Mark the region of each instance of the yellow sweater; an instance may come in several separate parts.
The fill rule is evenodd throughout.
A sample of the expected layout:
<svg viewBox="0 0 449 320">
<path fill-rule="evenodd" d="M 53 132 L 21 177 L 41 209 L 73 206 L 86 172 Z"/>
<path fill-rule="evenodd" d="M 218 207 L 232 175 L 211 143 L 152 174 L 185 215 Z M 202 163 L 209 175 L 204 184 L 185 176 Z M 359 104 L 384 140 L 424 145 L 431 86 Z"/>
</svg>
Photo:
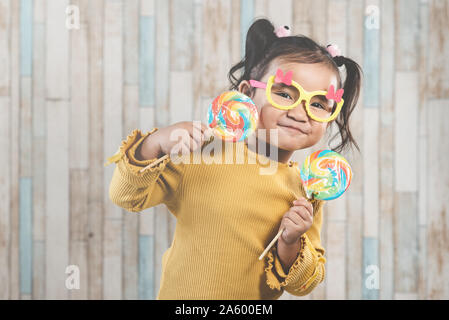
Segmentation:
<svg viewBox="0 0 449 320">
<path fill-rule="evenodd" d="M 285 290 L 294 295 L 300 296 L 308 294 L 324 279 L 325 273 L 324 249 L 320 242 L 323 201 L 313 199 L 314 217 L 313 226 L 301 237 L 301 247 L 296 260 L 286 274 L 276 253 L 276 243 L 262 261 L 259 256 L 277 233 L 282 217 L 292 205 L 292 201 L 305 194 L 300 181 L 299 169 L 296 162 L 280 163 L 259 155 L 248 149 L 244 142 L 224 143 L 216 154 L 212 150 L 207 158 L 209 163 L 220 154 L 223 164 L 212 163 L 208 165 L 204 159 L 197 165 L 194 160 L 209 143 L 223 143 L 218 138 L 205 143 L 202 148 L 190 154 L 190 163 L 181 162 L 177 164 L 169 158 L 142 173 L 138 171 L 156 159 L 140 161 L 135 158 L 135 151 L 144 138 L 159 129 L 155 128 L 144 135 L 140 130 L 134 130 L 121 145 L 118 152 L 109 160 L 117 163 L 110 186 L 109 195 L 113 203 L 129 211 L 135 212 L 164 203 L 177 220 L 174 238 L 170 248 L 163 254 L 161 280 L 158 299 L 278 299 Z M 244 164 L 225 164 L 226 155 L 230 151 L 244 150 Z M 269 168 L 267 161 L 278 166 L 274 175 L 260 174 L 260 168 Z"/>
</svg>

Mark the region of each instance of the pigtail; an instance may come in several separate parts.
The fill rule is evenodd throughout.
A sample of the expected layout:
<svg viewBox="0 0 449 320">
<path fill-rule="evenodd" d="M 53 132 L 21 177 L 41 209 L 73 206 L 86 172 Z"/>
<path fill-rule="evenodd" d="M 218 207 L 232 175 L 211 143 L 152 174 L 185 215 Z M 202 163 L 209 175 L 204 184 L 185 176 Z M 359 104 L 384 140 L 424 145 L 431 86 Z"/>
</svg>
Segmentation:
<svg viewBox="0 0 449 320">
<path fill-rule="evenodd" d="M 344 65 L 346 69 L 346 79 L 343 87 L 344 91 L 343 97 L 344 101 L 344 105 L 339 115 L 335 121 L 338 127 L 341 138 L 341 143 L 336 147 L 332 149 L 338 153 L 345 149 L 347 145 L 351 144 L 355 146 L 360 153 L 360 149 L 350 131 L 349 124 L 349 118 L 357 103 L 360 94 L 362 70 L 360 66 L 352 59 L 342 56 L 333 58 L 337 65 Z M 334 136 L 331 141 L 336 137 Z"/>
<path fill-rule="evenodd" d="M 246 39 L 245 50 L 245 57 L 238 63 L 231 68 L 228 74 L 228 78 L 231 83 L 230 89 L 232 90 L 236 89 L 242 80 L 249 79 L 249 75 L 251 71 L 264 57 L 269 48 L 277 38 L 273 24 L 266 19 L 257 19 L 248 30 Z M 237 77 L 234 75 L 238 70 L 244 68 L 241 76 Z"/>
</svg>

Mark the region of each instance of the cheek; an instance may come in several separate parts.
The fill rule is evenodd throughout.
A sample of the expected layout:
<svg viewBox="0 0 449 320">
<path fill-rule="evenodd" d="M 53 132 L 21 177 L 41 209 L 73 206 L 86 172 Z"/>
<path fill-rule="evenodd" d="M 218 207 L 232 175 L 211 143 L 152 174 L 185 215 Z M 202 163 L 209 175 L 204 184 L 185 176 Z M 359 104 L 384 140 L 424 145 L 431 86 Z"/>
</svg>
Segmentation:
<svg viewBox="0 0 449 320">
<path fill-rule="evenodd" d="M 328 126 L 327 123 L 321 123 L 313 121 L 312 122 L 312 135 L 314 136 L 318 136 L 320 137 L 324 135 L 326 131 Z"/>
<path fill-rule="evenodd" d="M 282 111 L 276 109 L 272 107 L 269 104 L 264 106 L 259 111 L 259 120 L 260 128 L 272 129 L 276 128 L 278 120 L 282 114 Z"/>
</svg>

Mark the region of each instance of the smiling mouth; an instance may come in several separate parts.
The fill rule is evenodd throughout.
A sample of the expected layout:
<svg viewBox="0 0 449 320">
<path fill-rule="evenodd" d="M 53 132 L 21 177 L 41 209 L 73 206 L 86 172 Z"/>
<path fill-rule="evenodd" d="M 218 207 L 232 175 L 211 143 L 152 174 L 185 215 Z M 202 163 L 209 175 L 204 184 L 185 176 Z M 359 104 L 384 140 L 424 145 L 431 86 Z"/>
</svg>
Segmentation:
<svg viewBox="0 0 449 320">
<path fill-rule="evenodd" d="M 279 126 L 288 130 L 291 132 L 302 133 L 300 134 L 305 134 L 304 132 L 297 128 L 291 127 L 292 126 L 287 126 L 279 125 Z"/>
</svg>

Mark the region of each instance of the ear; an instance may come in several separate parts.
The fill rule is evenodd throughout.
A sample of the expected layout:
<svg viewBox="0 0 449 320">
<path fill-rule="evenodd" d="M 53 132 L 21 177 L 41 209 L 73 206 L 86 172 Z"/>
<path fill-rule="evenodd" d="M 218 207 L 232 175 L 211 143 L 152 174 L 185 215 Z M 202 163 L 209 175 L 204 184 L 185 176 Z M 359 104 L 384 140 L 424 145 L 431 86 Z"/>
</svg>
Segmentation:
<svg viewBox="0 0 449 320">
<path fill-rule="evenodd" d="M 241 81 L 238 87 L 238 91 L 243 93 L 251 98 L 251 87 L 248 81 L 246 80 L 242 80 L 244 81 Z"/>
</svg>

